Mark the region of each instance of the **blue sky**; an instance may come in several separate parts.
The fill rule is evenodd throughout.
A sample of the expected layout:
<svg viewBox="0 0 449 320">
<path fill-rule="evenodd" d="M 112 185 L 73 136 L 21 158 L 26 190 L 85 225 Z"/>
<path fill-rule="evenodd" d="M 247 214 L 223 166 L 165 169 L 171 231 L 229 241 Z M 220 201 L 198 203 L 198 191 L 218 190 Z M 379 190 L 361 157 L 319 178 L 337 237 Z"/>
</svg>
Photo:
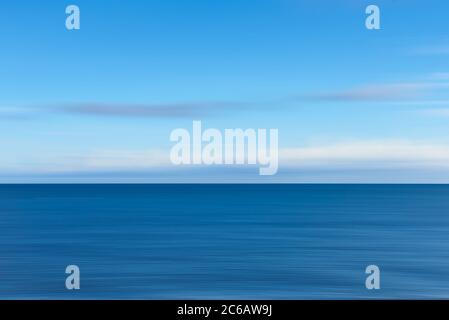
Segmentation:
<svg viewBox="0 0 449 320">
<path fill-rule="evenodd" d="M 0 17 L 1 42 L 0 59 L 0 182 L 71 181 L 180 181 L 223 181 L 356 182 L 449 182 L 449 3 L 445 1 L 395 1 L 229 0 L 99 1 L 17 1 L 1 4 Z M 279 128 L 281 168 L 278 175 L 265 180 L 257 175 L 257 169 L 173 168 L 166 164 L 171 144 L 168 138 L 171 130 L 181 127 L 190 128 L 193 120 L 201 120 L 206 127 L 225 128 Z M 71 4 L 79 5 L 81 12 L 81 30 L 69 31 L 65 28 L 65 7 Z M 365 7 L 370 4 L 379 5 L 381 12 L 381 30 L 366 30 L 365 25 Z"/>
</svg>

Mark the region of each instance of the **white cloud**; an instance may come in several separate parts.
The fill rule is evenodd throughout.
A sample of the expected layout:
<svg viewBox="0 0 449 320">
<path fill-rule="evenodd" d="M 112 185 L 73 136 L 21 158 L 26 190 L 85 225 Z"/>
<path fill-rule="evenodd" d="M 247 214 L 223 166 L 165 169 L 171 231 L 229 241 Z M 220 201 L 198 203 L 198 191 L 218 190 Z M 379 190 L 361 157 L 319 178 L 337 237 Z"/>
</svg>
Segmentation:
<svg viewBox="0 0 449 320">
<path fill-rule="evenodd" d="M 399 167 L 419 167 L 438 168 L 445 167 L 449 168 L 449 145 L 441 144 L 433 144 L 401 140 L 388 140 L 384 141 L 374 140 L 369 141 L 355 141 L 328 145 L 299 148 L 286 149 L 280 150 L 280 158 L 281 165 L 300 167 L 305 166 L 334 167 L 343 166 L 373 168 L 390 166 Z"/>
<path fill-rule="evenodd" d="M 349 169 L 408 168 L 449 169 L 449 145 L 405 140 L 363 140 L 359 141 L 350 141 L 324 145 L 318 145 L 294 148 L 284 148 L 279 151 L 279 157 L 280 167 L 297 168 L 307 168 L 336 169 L 340 168 Z M 14 167 L 0 168 L 2 173 L 59 173 L 133 171 L 183 169 L 172 165 L 169 159 L 169 150 L 106 150 L 88 153 L 81 155 L 63 155 L 42 157 Z"/>
</svg>

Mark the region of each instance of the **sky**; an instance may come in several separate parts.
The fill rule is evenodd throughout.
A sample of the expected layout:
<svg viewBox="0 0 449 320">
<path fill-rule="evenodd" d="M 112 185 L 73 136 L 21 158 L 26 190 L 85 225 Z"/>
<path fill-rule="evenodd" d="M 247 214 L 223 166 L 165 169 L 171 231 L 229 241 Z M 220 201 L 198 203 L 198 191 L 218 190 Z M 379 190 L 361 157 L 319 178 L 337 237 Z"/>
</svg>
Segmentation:
<svg viewBox="0 0 449 320">
<path fill-rule="evenodd" d="M 387 182 L 449 183 L 449 2 L 441 0 L 341 0 L 337 1 L 311 0 L 174 0 L 124 1 L 112 0 L 34 1 L 15 0 L 0 5 L 0 183 L 71 182 L 258 182 L 382 183 Z M 276 176 L 261 177 L 253 166 L 225 167 L 175 167 L 169 162 L 170 132 L 177 128 L 191 128 L 193 120 L 200 120 L 205 128 L 275 128 L 279 130 L 279 170 Z M 66 6 L 76 4 L 81 11 L 81 29 L 69 31 L 65 28 Z M 365 9 L 370 3 L 380 7 L 381 30 L 367 30 Z"/>
</svg>

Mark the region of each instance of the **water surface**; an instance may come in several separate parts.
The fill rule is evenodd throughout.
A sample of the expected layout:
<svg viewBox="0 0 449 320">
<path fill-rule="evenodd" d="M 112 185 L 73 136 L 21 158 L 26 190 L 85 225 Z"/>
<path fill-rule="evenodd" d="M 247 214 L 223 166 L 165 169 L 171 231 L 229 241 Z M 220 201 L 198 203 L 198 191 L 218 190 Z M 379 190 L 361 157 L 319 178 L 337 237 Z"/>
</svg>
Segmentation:
<svg viewBox="0 0 449 320">
<path fill-rule="evenodd" d="M 312 299 L 387 298 L 449 298 L 449 186 L 442 185 L 213 185 L 0 185 L 0 298 L 65 299 L 79 298 L 128 299 L 245 299 Z M 373 263 L 381 268 L 381 290 L 369 291 L 365 288 L 365 267 Z M 65 267 L 74 264 L 81 268 L 81 291 L 65 290 Z"/>
</svg>

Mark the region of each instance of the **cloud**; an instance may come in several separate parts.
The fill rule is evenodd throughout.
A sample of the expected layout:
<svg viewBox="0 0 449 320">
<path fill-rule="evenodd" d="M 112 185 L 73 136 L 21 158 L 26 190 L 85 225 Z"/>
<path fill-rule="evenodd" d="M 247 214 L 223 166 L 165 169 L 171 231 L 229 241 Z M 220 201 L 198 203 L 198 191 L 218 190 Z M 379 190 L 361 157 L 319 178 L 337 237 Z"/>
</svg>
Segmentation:
<svg viewBox="0 0 449 320">
<path fill-rule="evenodd" d="M 79 155 L 39 156 L 38 160 L 31 156 L 24 162 L 16 161 L 14 167 L 0 167 L 0 182 L 5 183 L 268 183 L 403 183 L 449 183 L 449 144 L 443 144 L 404 140 L 360 140 L 292 148 L 284 148 L 279 151 L 280 161 L 279 171 L 277 175 L 266 177 L 258 176 L 258 166 L 173 166 L 169 160 L 169 150 L 100 150 Z"/>
<path fill-rule="evenodd" d="M 436 90 L 449 88 L 449 83 L 433 82 L 427 83 L 401 83 L 369 86 L 352 88 L 352 89 L 308 95 L 304 96 L 305 99 L 310 101 L 335 102 L 366 102 L 387 101 L 391 101 L 407 99 L 414 99 L 426 93 L 429 93 Z"/>
<path fill-rule="evenodd" d="M 327 145 L 298 148 L 284 149 L 280 151 L 281 165 L 294 166 L 298 167 L 307 166 L 330 167 L 342 167 L 342 166 L 371 168 L 388 167 L 409 167 L 445 168 L 449 169 L 449 145 L 441 144 L 433 144 L 404 140 L 368 140 L 364 141 L 353 141 Z"/>
<path fill-rule="evenodd" d="M 449 145 L 400 140 L 367 140 L 344 142 L 333 144 L 281 149 L 279 173 L 275 176 L 259 177 L 257 168 L 249 166 L 173 166 L 168 162 L 168 150 L 119 150 L 99 151 L 84 155 L 44 159 L 34 165 L 7 171 L 0 167 L 0 181 L 4 183 L 268 183 L 436 183 L 449 183 Z"/>
<path fill-rule="evenodd" d="M 449 87 L 449 73 L 443 72 L 437 72 L 427 76 L 428 82 L 406 83 L 408 82 L 361 86 L 337 91 L 321 92 L 294 96 L 282 97 L 266 101 L 210 101 L 167 103 L 106 103 L 102 102 L 82 103 L 63 103 L 44 106 L 22 107 L 0 107 L 0 118 L 31 118 L 41 114 L 49 113 L 106 117 L 149 118 L 189 118 L 222 115 L 229 111 L 255 110 L 259 112 L 273 110 L 273 106 L 282 106 L 296 105 L 298 101 L 305 102 L 386 102 L 390 103 L 426 105 L 445 104 L 448 100 L 443 100 L 440 95 L 438 100 L 423 100 L 426 96 L 436 93 L 445 93 Z"/>
<path fill-rule="evenodd" d="M 230 110 L 236 110 L 248 108 L 249 103 L 230 101 L 212 101 L 210 102 L 195 102 L 156 104 L 140 104 L 126 103 L 122 104 L 114 103 L 75 103 L 71 104 L 63 103 L 44 106 L 39 106 L 19 107 L 13 106 L 9 107 L 5 106 L 0 106 L 0 119 L 30 119 L 40 115 L 50 114 L 64 114 L 109 117 L 152 118 L 186 118 L 211 116 L 224 113 Z"/>
<path fill-rule="evenodd" d="M 298 101 L 303 102 L 372 102 L 408 105 L 415 105 L 431 107 L 437 105 L 446 105 L 449 100 L 444 100 L 449 84 L 449 72 L 436 72 L 426 76 L 427 82 L 407 82 L 361 86 L 337 91 L 322 92 L 284 97 L 267 101 L 210 101 L 167 103 L 106 103 L 102 102 L 82 103 L 63 103 L 44 106 L 20 107 L 0 107 L 0 119 L 29 119 L 44 114 L 63 114 L 105 117 L 136 118 L 189 118 L 222 115 L 230 111 L 234 112 L 242 110 L 264 112 L 273 111 L 275 105 L 277 110 L 280 105 L 285 107 L 297 105 Z M 439 100 L 428 98 L 433 95 Z"/>
<path fill-rule="evenodd" d="M 184 103 L 162 104 L 118 104 L 96 103 L 65 104 L 51 108 L 54 110 L 72 114 L 80 114 L 98 116 L 123 117 L 140 117 L 163 118 L 177 118 L 201 116 L 206 116 L 225 111 L 229 109 L 242 108 L 246 104 L 238 102 L 200 102 L 196 103 Z"/>
<path fill-rule="evenodd" d="M 449 169 L 449 145 L 405 140 L 355 140 L 331 144 L 279 149 L 279 167 L 295 167 L 299 168 L 318 167 L 324 169 L 345 167 L 350 168 L 362 168 L 369 169 L 391 167 L 409 167 L 445 168 Z M 171 164 L 169 157 L 169 149 L 151 149 L 149 150 L 99 150 L 76 155 L 55 155 L 40 156 L 37 160 L 30 156 L 25 165 L 18 166 L 12 171 L 33 172 L 90 172 L 113 171 L 131 171 L 152 169 L 180 169 L 197 166 L 175 166 Z"/>
</svg>

